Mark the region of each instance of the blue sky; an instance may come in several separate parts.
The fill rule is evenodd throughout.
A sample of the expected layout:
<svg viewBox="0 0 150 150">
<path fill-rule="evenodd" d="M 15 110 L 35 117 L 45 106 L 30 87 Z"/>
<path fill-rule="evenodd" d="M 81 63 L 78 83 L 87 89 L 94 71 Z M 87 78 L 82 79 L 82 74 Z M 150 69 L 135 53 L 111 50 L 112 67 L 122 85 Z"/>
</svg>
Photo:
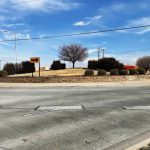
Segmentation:
<svg viewBox="0 0 150 150">
<path fill-rule="evenodd" d="M 5 30 L 14 31 L 17 33 L 17 38 L 26 38 L 47 36 L 65 34 L 84 32 L 107 29 L 119 27 L 125 27 L 142 25 L 146 25 L 150 24 L 150 0 L 56 0 L 40 0 L 33 2 L 30 0 L 0 0 L 0 30 L 3 31 Z M 21 41 L 17 42 L 18 56 L 19 60 L 27 60 L 33 56 L 40 56 L 41 60 L 42 66 L 49 66 L 54 59 L 58 59 L 58 53 L 59 47 L 65 44 L 69 44 L 74 43 L 80 44 L 88 48 L 89 52 L 89 59 L 97 59 L 97 48 L 100 47 L 106 48 L 106 56 L 110 56 L 115 57 L 122 62 L 126 64 L 135 64 L 137 58 L 141 56 L 150 55 L 150 28 L 143 28 L 140 29 L 116 32 L 102 33 L 96 34 L 70 37 L 56 38 L 52 39 L 36 40 Z M 2 59 L 3 65 L 7 60 L 13 62 L 15 59 L 14 42 L 4 42 L 0 44 L 0 59 Z M 3 33 L 5 32 L 0 32 L 0 40 L 9 39 L 15 38 L 11 32 Z M 78 63 L 77 66 L 86 66 L 87 60 L 82 63 Z M 19 4 L 17 5 L 6 5 L 16 3 L 18 2 L 28 2 L 26 3 Z M 71 67 L 71 63 L 67 65 Z"/>
</svg>

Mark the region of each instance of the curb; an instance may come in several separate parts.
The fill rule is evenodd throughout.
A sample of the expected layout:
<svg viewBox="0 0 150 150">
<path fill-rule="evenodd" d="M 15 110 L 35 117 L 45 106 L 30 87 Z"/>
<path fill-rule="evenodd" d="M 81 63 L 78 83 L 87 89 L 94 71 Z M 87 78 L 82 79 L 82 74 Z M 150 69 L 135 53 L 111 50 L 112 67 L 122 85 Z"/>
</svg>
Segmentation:
<svg viewBox="0 0 150 150">
<path fill-rule="evenodd" d="M 125 140 L 118 142 L 120 143 L 115 143 L 107 147 L 106 147 L 103 149 L 101 150 L 138 150 L 136 149 L 140 148 L 144 146 L 147 146 L 148 143 L 150 143 L 150 130 L 146 130 L 142 132 L 126 139 L 123 139 Z"/>
<path fill-rule="evenodd" d="M 8 88 L 11 87 L 9 88 L 16 87 L 24 87 L 22 88 L 27 87 L 97 87 L 95 86 L 102 87 L 106 87 L 110 86 L 111 87 L 122 87 L 131 86 L 135 87 L 142 86 L 150 86 L 150 80 L 147 80 L 143 81 L 130 81 L 114 82 L 96 82 L 80 83 L 1 83 L 0 81 L 0 87 L 2 88 L 6 88 L 4 87 Z"/>
<path fill-rule="evenodd" d="M 132 146 L 124 150 L 137 150 L 148 145 L 150 142 L 150 138 L 149 138 L 141 142 L 139 142 L 139 143 Z"/>
</svg>

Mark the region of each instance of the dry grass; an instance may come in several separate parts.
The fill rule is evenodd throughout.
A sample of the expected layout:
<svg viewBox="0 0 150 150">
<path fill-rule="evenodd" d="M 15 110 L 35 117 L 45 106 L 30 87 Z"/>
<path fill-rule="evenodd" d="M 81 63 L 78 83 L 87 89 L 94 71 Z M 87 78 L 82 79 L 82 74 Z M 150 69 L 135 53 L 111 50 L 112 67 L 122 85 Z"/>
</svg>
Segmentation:
<svg viewBox="0 0 150 150">
<path fill-rule="evenodd" d="M 42 70 L 41 75 L 42 77 L 57 76 L 80 76 L 84 75 L 85 69 L 78 68 L 76 69 L 72 69 L 58 70 L 43 71 Z M 14 75 L 10 76 L 12 77 L 27 76 L 25 77 L 31 76 L 31 72 L 30 74 L 26 74 Z M 39 75 L 38 71 L 37 73 L 36 71 L 34 74 L 35 77 Z"/>
</svg>

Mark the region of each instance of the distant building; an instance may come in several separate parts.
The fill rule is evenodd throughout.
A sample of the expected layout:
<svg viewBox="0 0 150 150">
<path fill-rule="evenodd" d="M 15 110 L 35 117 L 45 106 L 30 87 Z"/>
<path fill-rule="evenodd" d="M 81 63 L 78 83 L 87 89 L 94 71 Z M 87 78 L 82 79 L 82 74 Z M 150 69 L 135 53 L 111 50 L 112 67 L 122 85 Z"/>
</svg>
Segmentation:
<svg viewBox="0 0 150 150">
<path fill-rule="evenodd" d="M 137 66 L 129 65 L 125 65 L 124 68 L 125 69 L 127 70 L 132 69 L 137 69 L 138 67 Z"/>
<path fill-rule="evenodd" d="M 40 71 L 49 71 L 49 67 L 40 67 Z M 39 71 L 39 67 L 36 67 L 36 72 Z"/>
</svg>

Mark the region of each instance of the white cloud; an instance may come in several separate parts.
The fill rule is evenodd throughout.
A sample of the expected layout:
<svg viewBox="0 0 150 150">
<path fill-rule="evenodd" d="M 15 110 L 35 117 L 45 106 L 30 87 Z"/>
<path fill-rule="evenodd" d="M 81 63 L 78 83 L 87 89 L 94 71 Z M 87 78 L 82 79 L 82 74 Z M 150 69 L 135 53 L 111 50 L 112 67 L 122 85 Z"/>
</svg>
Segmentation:
<svg viewBox="0 0 150 150">
<path fill-rule="evenodd" d="M 0 21 L 5 21 L 6 17 L 1 15 L 0 17 Z"/>
<path fill-rule="evenodd" d="M 136 65 L 136 63 L 137 59 L 143 56 L 144 56 L 148 55 L 148 51 L 144 50 L 146 51 L 142 50 L 144 51 L 135 50 L 137 51 L 133 50 L 130 50 L 130 53 L 127 53 L 128 51 L 128 49 L 126 53 L 121 53 L 115 54 L 112 53 L 104 55 L 107 57 L 113 57 L 120 61 L 121 62 L 125 64 L 132 65 Z"/>
<path fill-rule="evenodd" d="M 81 5 L 78 3 L 71 2 L 68 0 L 56 0 L 58 1 L 54 0 L 38 0 L 33 2 L 31 1 L 26 0 L 27 2 L 28 3 L 20 3 L 20 2 L 20 0 L 9 0 L 11 4 L 12 3 L 19 3 L 21 4 L 16 5 L 12 7 L 20 11 L 31 10 L 38 10 L 47 12 L 60 11 L 65 11 L 73 9 L 78 7 Z"/>
<path fill-rule="evenodd" d="M 31 38 L 30 34 L 26 33 L 27 34 L 17 33 L 16 32 L 16 37 L 19 39 L 30 39 Z M 10 39 L 8 40 L 13 39 L 14 39 L 14 33 L 8 32 L 3 32 L 3 35 L 4 39 L 8 39 L 6 40 Z"/>
<path fill-rule="evenodd" d="M 90 24 L 90 22 L 80 21 L 79 22 L 75 22 L 74 25 L 75 26 L 85 26 Z"/>
<path fill-rule="evenodd" d="M 9 27 L 7 28 L 19 26 L 24 26 L 26 24 L 22 23 L 18 23 L 14 24 L 4 24 L 0 25 L 0 26 L 5 27 Z"/>
<path fill-rule="evenodd" d="M 137 26 L 140 25 L 146 25 L 150 24 L 150 16 L 146 17 L 139 18 L 131 21 L 129 21 L 130 26 L 131 25 Z"/>
<path fill-rule="evenodd" d="M 150 16 L 146 17 L 144 17 L 133 20 L 129 22 L 129 25 L 132 26 L 137 26 L 146 25 L 150 25 Z M 135 33 L 137 34 L 144 34 L 148 32 L 150 32 L 150 27 L 144 27 L 146 28 L 141 28 L 140 30 Z"/>
<path fill-rule="evenodd" d="M 136 32 L 136 34 L 144 34 L 150 32 L 150 27 L 146 28 L 148 29 L 144 29 L 140 31 Z"/>
<path fill-rule="evenodd" d="M 0 47 L 3 46 L 7 46 L 12 47 L 14 46 L 5 42 L 0 42 Z M 0 41 L 4 40 L 0 38 Z"/>
<path fill-rule="evenodd" d="M 98 52 L 98 49 L 96 48 L 92 48 L 94 49 L 90 49 L 89 48 L 88 53 L 91 54 Z"/>
<path fill-rule="evenodd" d="M 88 50 L 89 55 L 90 54 L 95 54 L 93 53 L 97 54 L 98 52 L 98 48 L 105 49 L 106 51 L 107 48 L 106 47 L 102 47 L 98 46 L 97 48 L 93 48 Z M 102 55 L 102 50 L 100 50 L 100 55 Z"/>
<path fill-rule="evenodd" d="M 74 9 L 75 9 L 81 6 L 82 4 L 74 2 L 71 0 L 39 0 L 35 1 L 31 0 L 27 0 L 21 1 L 25 3 L 21 3 L 20 1 L 21 0 L 3 0 L 3 3 L 1 3 L 0 15 L 0 19 L 1 23 L 5 23 L 7 21 L 22 21 L 24 17 L 32 13 L 42 12 L 49 13 L 49 14 L 56 13 L 64 11 L 68 11 Z M 18 5 L 10 5 L 16 3 Z M 7 5 L 10 4 L 9 6 L 9 10 L 7 6 Z M 5 6 L 6 4 L 6 8 Z"/>
<path fill-rule="evenodd" d="M 132 27 L 143 26 L 150 25 L 150 16 L 146 17 L 145 17 L 134 19 L 132 20 L 127 22 L 126 26 L 123 27 Z M 141 34 L 141 35 L 146 33 L 150 32 L 150 26 L 141 28 L 137 29 L 127 30 L 117 31 L 120 33 L 128 33 Z"/>
<path fill-rule="evenodd" d="M 96 16 L 90 17 L 86 17 L 87 20 L 92 21 L 96 21 L 100 20 L 102 16 L 98 15 Z"/>
<path fill-rule="evenodd" d="M 137 1 L 125 2 L 113 2 L 109 5 L 104 7 L 102 7 L 99 9 L 100 13 L 105 14 L 110 14 L 110 15 L 115 13 L 119 13 L 120 15 L 120 13 L 129 14 L 134 14 L 140 11 L 142 11 L 149 10 L 150 6 L 150 0 L 146 0 L 142 1 L 143 0 L 139 1 L 141 0 Z M 136 7 L 133 7 L 134 6 Z"/>
<path fill-rule="evenodd" d="M 102 16 L 98 15 L 99 16 L 87 17 L 82 21 L 75 22 L 73 25 L 76 26 L 86 26 L 94 23 L 100 20 Z"/>
</svg>

